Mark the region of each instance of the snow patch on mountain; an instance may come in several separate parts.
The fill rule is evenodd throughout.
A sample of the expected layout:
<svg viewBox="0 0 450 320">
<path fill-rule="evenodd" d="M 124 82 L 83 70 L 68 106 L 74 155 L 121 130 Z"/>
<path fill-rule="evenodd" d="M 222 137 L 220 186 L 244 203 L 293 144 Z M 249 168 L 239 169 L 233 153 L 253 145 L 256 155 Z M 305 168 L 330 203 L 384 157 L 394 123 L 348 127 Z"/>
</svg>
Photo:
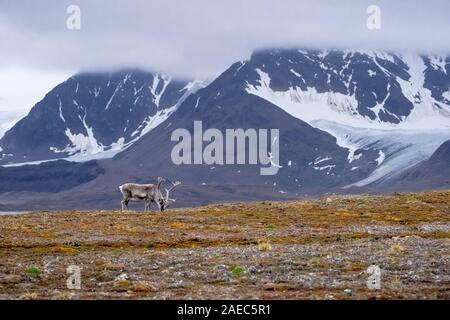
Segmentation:
<svg viewBox="0 0 450 320">
<path fill-rule="evenodd" d="M 90 154 L 95 154 L 104 151 L 104 146 L 98 143 L 94 136 L 93 131 L 91 127 L 87 127 L 86 123 L 84 121 L 85 128 L 87 132 L 87 136 L 81 133 L 74 134 L 68 127 L 65 132 L 65 133 L 71 143 L 67 145 L 64 149 L 60 149 L 53 147 L 48 148 L 52 151 L 56 153 L 66 153 L 70 156 L 76 153 L 80 153 L 81 155 Z"/>
<path fill-rule="evenodd" d="M 443 93 L 443 98 L 447 99 L 449 102 L 450 104 L 450 90 L 448 91 Z"/>
<path fill-rule="evenodd" d="M 157 112 L 154 116 L 148 117 L 141 125 L 138 129 L 132 133 L 132 137 L 133 137 L 139 134 L 140 135 L 136 138 L 139 138 L 152 130 L 165 121 L 171 114 L 177 110 L 178 106 L 179 105 L 176 105 L 170 108 L 161 110 Z M 134 142 L 138 139 L 135 139 L 130 142 L 132 143 Z"/>
<path fill-rule="evenodd" d="M 337 166 L 334 164 L 330 164 L 329 161 L 333 159 L 330 157 L 323 157 L 319 156 L 321 157 L 317 157 L 314 161 L 309 163 L 310 167 L 311 165 L 313 169 L 317 171 L 321 171 L 326 170 L 326 174 L 328 175 L 332 174 L 333 176 L 332 170 Z"/>
<path fill-rule="evenodd" d="M 116 87 L 112 95 L 108 101 L 105 107 L 105 110 L 108 110 L 110 105 L 112 102 L 118 91 L 122 88 L 123 83 L 121 80 L 118 85 Z"/>
<path fill-rule="evenodd" d="M 383 65 L 380 59 L 394 63 L 396 62 L 393 56 L 389 54 L 375 51 L 357 51 L 361 54 L 364 54 L 373 61 L 375 65 L 391 79 L 387 83 L 386 94 L 383 101 L 369 108 L 376 116 L 374 120 L 359 112 L 359 104 L 354 93 L 350 95 L 332 91 L 320 92 L 314 87 L 301 88 L 293 83 L 286 91 L 276 91 L 271 88 L 271 75 L 260 68 L 254 69 L 259 77 L 255 84 L 247 82 L 245 86 L 247 93 L 260 97 L 278 106 L 294 116 L 309 123 L 319 119 L 331 121 L 354 127 L 390 130 L 405 129 L 450 129 L 450 106 L 434 99 L 429 89 L 425 88 L 425 78 L 424 73 L 426 68 L 423 57 L 416 55 L 399 55 L 402 61 L 408 68 L 409 79 L 405 80 L 395 75 Z M 396 115 L 385 108 L 386 101 L 390 98 L 391 90 L 391 80 L 396 87 L 400 87 L 403 95 L 415 106 L 407 116 Z M 328 85 L 331 72 L 338 72 L 320 61 L 316 61 L 317 57 L 305 52 L 305 57 L 316 64 L 320 64 L 322 69 L 328 71 Z M 399 120 L 398 124 L 381 120 L 381 114 L 386 114 Z M 355 86 L 359 84 L 352 81 L 352 76 L 346 81 L 344 76 L 341 80 L 349 90 L 351 84 Z M 441 71 L 443 58 L 435 59 L 431 62 Z M 296 71 L 292 68 L 288 71 L 304 81 L 300 70 Z M 445 92 L 442 97 L 450 99 L 450 92 Z M 345 54 L 353 56 L 356 52 L 348 52 Z M 339 73 L 341 73 L 348 67 L 348 63 Z M 370 77 L 376 75 L 369 70 Z M 348 92 L 356 92 L 355 88 Z M 376 92 L 372 93 L 376 98 Z M 322 57 L 327 55 L 323 52 Z"/>
<path fill-rule="evenodd" d="M 406 129 L 428 129 L 433 130 L 438 128 L 445 129 L 450 129 L 450 106 L 439 102 L 433 98 L 429 89 L 425 88 L 425 78 L 424 73 L 426 68 L 422 57 L 414 55 L 403 55 L 402 60 L 408 65 L 409 69 L 410 78 L 408 81 L 404 80 L 399 77 L 396 77 L 396 81 L 398 82 L 402 89 L 403 94 L 413 103 L 414 107 L 410 115 L 398 127 Z"/>
<path fill-rule="evenodd" d="M 446 62 L 444 57 L 432 55 L 432 56 L 429 57 L 431 66 L 436 70 L 440 71 L 446 74 L 447 74 L 446 69 Z"/>
<path fill-rule="evenodd" d="M 125 139 L 122 137 L 108 146 L 105 146 L 98 142 L 94 135 L 92 128 L 87 126 L 85 119 L 82 119 L 83 126 L 85 127 L 87 135 L 81 133 L 75 134 L 68 128 L 67 128 L 65 133 L 71 142 L 63 149 L 61 149 L 50 147 L 50 150 L 56 153 L 66 153 L 70 156 L 62 158 L 63 159 L 73 161 L 86 161 L 94 159 L 100 159 L 112 157 L 119 152 L 124 150 L 141 137 L 155 128 L 167 119 L 178 108 L 178 104 L 170 108 L 160 110 L 153 116 L 148 117 L 137 130 L 134 131 L 132 135 L 135 138 L 127 143 L 125 143 Z M 101 153 L 105 153 L 106 154 L 98 155 Z M 75 158 L 74 155 L 78 155 Z"/>
<path fill-rule="evenodd" d="M 205 88 L 207 85 L 209 83 L 203 80 L 195 80 L 190 82 L 189 82 L 184 88 L 180 90 L 180 92 L 185 91 L 185 92 L 178 101 L 174 107 L 178 108 L 191 94 L 195 94 L 198 90 Z M 199 100 L 201 98 L 197 98 L 197 100 L 195 108 L 198 106 Z"/>
<path fill-rule="evenodd" d="M 159 109 L 160 101 L 160 100 L 165 91 L 167 87 L 171 81 L 171 77 L 164 74 L 157 73 L 154 76 L 152 85 L 150 86 L 150 90 L 154 97 L 154 102 Z M 160 88 L 160 83 L 162 83 L 162 88 L 158 91 L 159 86 Z"/>
<path fill-rule="evenodd" d="M 374 160 L 377 162 L 378 166 L 383 163 L 385 159 L 385 155 L 383 151 L 381 150 L 379 150 L 379 155 L 377 159 Z"/>
<path fill-rule="evenodd" d="M 353 96 L 349 96 L 339 93 L 332 92 L 318 93 L 316 88 L 309 88 L 305 92 L 298 87 L 292 87 L 286 91 L 275 91 L 270 88 L 270 84 L 271 80 L 268 74 L 257 68 L 256 71 L 260 77 L 259 85 L 255 86 L 247 83 L 246 89 L 247 93 L 258 96 L 280 107 L 292 115 L 304 121 L 309 122 L 320 119 L 335 121 L 352 124 L 356 126 L 361 126 L 363 121 L 368 122 L 357 111 L 357 102 Z"/>
</svg>

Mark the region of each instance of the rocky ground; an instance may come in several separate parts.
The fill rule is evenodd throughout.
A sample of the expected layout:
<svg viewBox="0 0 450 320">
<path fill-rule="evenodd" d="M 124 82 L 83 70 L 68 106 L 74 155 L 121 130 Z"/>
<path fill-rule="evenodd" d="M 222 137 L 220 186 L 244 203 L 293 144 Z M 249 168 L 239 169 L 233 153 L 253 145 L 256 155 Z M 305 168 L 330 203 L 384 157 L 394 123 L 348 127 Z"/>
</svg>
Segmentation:
<svg viewBox="0 0 450 320">
<path fill-rule="evenodd" d="M 151 212 L 86 211 L 46 212 L 0 216 L 0 299 L 262 299 L 450 299 L 450 191 L 412 194 L 395 194 L 384 196 L 338 196 L 306 201 L 274 202 L 259 202 L 243 204 L 215 205 L 191 209 L 174 209 L 163 213 Z M 69 275 L 66 269 L 72 264 L 81 267 L 81 289 L 68 290 L 66 282 Z M 369 289 L 366 284 L 369 274 L 366 270 L 371 264 L 381 267 L 380 289 Z"/>
</svg>

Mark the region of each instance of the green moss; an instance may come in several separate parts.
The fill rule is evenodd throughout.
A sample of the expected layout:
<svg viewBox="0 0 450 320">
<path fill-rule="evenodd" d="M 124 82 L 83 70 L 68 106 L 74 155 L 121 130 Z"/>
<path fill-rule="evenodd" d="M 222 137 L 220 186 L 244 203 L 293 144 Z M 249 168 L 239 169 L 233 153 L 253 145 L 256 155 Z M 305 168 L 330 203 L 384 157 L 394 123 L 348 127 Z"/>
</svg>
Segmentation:
<svg viewBox="0 0 450 320">
<path fill-rule="evenodd" d="M 244 273 L 246 272 L 245 268 L 237 266 L 233 264 L 231 265 L 229 265 L 229 271 L 231 271 L 234 275 L 239 276 Z"/>
<path fill-rule="evenodd" d="M 39 268 L 32 266 L 34 267 L 30 267 L 25 270 L 25 273 L 30 276 L 34 277 L 38 277 L 42 272 Z"/>
</svg>

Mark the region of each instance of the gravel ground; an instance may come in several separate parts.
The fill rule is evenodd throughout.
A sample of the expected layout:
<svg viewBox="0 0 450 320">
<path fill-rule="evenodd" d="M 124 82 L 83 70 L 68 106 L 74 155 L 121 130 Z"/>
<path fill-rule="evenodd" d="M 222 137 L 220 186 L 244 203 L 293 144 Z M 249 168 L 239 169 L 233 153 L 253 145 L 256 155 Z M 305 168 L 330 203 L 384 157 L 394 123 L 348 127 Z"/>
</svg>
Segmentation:
<svg viewBox="0 0 450 320">
<path fill-rule="evenodd" d="M 221 205 L 146 213 L 137 212 L 95 211 L 40 212 L 14 216 L 0 216 L 0 299 L 450 299 L 450 191 L 410 194 L 395 194 L 384 196 L 337 196 L 309 201 L 267 202 Z M 66 270 L 69 265 L 77 265 L 81 271 L 81 288 L 69 290 L 66 282 L 70 275 Z M 380 289 L 369 289 L 366 284 L 369 274 L 366 269 L 373 264 L 381 268 Z"/>
</svg>

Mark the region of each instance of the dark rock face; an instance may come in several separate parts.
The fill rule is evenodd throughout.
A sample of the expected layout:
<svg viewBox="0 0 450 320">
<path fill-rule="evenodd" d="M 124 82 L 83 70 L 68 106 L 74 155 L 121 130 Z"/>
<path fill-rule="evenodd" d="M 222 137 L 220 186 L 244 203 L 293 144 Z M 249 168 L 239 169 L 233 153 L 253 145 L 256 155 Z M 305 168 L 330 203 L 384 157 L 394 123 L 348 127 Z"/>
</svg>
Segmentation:
<svg viewBox="0 0 450 320">
<path fill-rule="evenodd" d="M 85 183 L 94 179 L 99 175 L 105 173 L 104 169 L 99 168 L 96 161 L 92 161 L 81 163 L 74 163 L 61 160 L 43 163 L 38 166 L 34 165 L 28 165 L 17 167 L 10 167 L 4 168 L 0 167 L 0 179 L 2 182 L 0 185 L 0 193 L 15 191 L 22 191 L 45 192 L 53 193 L 68 190 L 78 185 Z"/>
<path fill-rule="evenodd" d="M 424 87 L 430 90 L 432 97 L 438 101 L 437 106 L 442 108 L 442 105 L 450 105 L 450 93 L 446 97 L 446 93 L 450 92 L 450 55 L 445 58 L 433 57 L 434 58 L 427 57 L 423 57 L 424 62 L 427 68 L 424 73 L 425 80 Z"/>
<path fill-rule="evenodd" d="M 165 75 L 140 71 L 123 71 L 113 73 L 84 73 L 76 75 L 56 87 L 34 106 L 28 115 L 16 124 L 0 141 L 1 152 L 0 159 L 1 164 L 60 158 L 77 154 L 90 154 L 120 148 L 138 138 L 149 128 L 150 122 L 160 118 L 166 118 L 172 108 L 188 95 L 189 87 L 186 81 L 173 80 Z"/>
<path fill-rule="evenodd" d="M 430 158 L 422 163 L 403 174 L 392 182 L 390 188 L 393 189 L 401 189 L 415 191 L 415 190 L 438 189 L 446 189 L 450 188 L 450 139 L 440 146 Z"/>
<path fill-rule="evenodd" d="M 435 165 L 434 166 L 437 171 L 441 168 L 447 167 L 448 168 L 450 164 L 450 140 L 444 143 L 440 146 L 429 160 L 430 163 L 434 163 Z"/>
<path fill-rule="evenodd" d="M 413 108 L 413 104 L 403 94 L 400 86 L 397 81 L 397 77 L 406 81 L 410 78 L 407 65 L 396 55 L 386 55 L 387 59 L 373 53 L 335 51 L 293 50 L 269 50 L 255 53 L 249 63 L 248 68 L 253 70 L 258 68 L 271 76 L 270 87 L 275 91 L 285 91 L 292 87 L 297 87 L 305 91 L 309 88 L 315 88 L 318 93 L 334 92 L 349 96 L 354 96 L 358 104 L 356 112 L 373 120 L 379 118 L 382 122 L 399 123 L 402 117 L 407 116 Z M 383 104 L 384 108 L 378 115 L 371 109 L 378 104 Z M 257 85 L 256 81 L 251 78 L 250 84 Z"/>
</svg>

